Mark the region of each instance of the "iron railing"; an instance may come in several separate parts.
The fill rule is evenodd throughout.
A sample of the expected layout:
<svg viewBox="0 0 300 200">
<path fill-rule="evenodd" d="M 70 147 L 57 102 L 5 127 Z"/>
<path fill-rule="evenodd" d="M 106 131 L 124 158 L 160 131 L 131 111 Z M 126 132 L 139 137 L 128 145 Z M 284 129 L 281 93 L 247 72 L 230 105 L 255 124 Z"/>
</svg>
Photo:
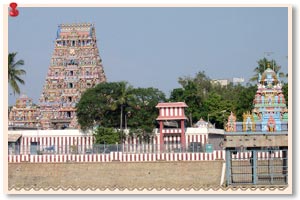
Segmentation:
<svg viewBox="0 0 300 200">
<path fill-rule="evenodd" d="M 196 142 L 192 142 L 185 147 L 178 143 L 167 143 L 163 145 L 153 144 L 102 144 L 80 145 L 45 145 L 39 144 L 36 142 L 29 145 L 9 144 L 8 149 L 8 155 L 25 155 L 29 154 L 33 155 L 54 154 L 103 154 L 112 152 L 133 153 L 158 153 L 156 152 L 165 153 L 170 153 L 189 152 L 193 153 L 198 152 L 205 152 L 205 147 L 203 144 Z"/>
<path fill-rule="evenodd" d="M 283 185 L 287 184 L 288 180 L 288 149 L 280 150 L 261 150 L 248 150 L 243 152 L 250 156 L 243 158 L 237 157 L 233 154 L 242 153 L 241 151 L 229 150 L 226 151 L 226 180 L 228 185 L 242 185 L 240 184 L 249 185 Z M 262 158 L 258 155 L 263 155 L 263 160 Z"/>
</svg>

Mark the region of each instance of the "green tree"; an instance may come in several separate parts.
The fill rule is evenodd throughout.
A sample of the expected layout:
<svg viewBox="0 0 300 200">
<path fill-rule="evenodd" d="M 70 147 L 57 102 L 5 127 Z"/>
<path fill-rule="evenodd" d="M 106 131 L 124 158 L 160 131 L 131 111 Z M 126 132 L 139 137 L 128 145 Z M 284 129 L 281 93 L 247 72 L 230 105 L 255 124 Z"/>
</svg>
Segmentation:
<svg viewBox="0 0 300 200">
<path fill-rule="evenodd" d="M 20 94 L 20 89 L 18 83 L 22 84 L 24 85 L 25 83 L 21 76 L 26 74 L 26 71 L 22 69 L 19 69 L 20 66 L 24 65 L 24 61 L 22 60 L 20 60 L 16 61 L 16 57 L 17 53 L 15 52 L 11 53 L 9 53 L 8 58 L 8 81 L 13 91 L 14 95 L 16 94 L 14 93 Z"/>
<path fill-rule="evenodd" d="M 158 111 L 156 107 L 155 106 L 160 102 L 164 102 L 166 101 L 165 94 L 159 90 L 155 88 L 149 87 L 151 88 L 134 88 L 132 91 L 132 95 L 130 101 L 134 103 L 126 109 L 128 125 L 131 129 L 139 129 L 143 131 L 141 132 L 147 133 L 147 134 L 152 132 L 153 128 L 157 127 L 156 126 L 156 119 L 158 115 Z"/>
<path fill-rule="evenodd" d="M 78 122 L 83 130 L 91 128 L 96 125 L 104 127 L 123 128 L 127 126 L 134 129 L 141 129 L 148 132 L 155 127 L 155 120 L 157 116 L 157 110 L 155 107 L 158 102 L 165 101 L 165 95 L 157 89 L 153 88 L 140 88 L 126 87 L 127 83 L 121 82 L 111 82 L 109 83 L 102 83 L 93 88 L 88 89 L 83 93 L 79 102 L 76 106 Z"/>
<path fill-rule="evenodd" d="M 237 121 L 241 121 L 243 119 L 242 116 L 244 112 L 251 111 L 253 108 L 253 100 L 254 100 L 257 89 L 257 87 L 258 86 L 249 84 L 245 87 L 242 87 L 238 88 L 237 94 L 238 96 L 236 97 L 234 102 L 235 108 L 233 111 L 236 115 L 237 119 Z"/>
<path fill-rule="evenodd" d="M 268 59 L 264 57 L 264 58 L 257 61 L 257 65 L 254 70 L 255 73 L 251 79 L 250 77 L 250 81 L 253 82 L 257 82 L 258 80 L 259 74 L 261 74 L 269 67 L 275 71 L 277 74 L 279 71 L 279 77 L 286 77 L 286 75 L 284 73 L 280 72 L 281 66 L 277 65 L 276 61 L 274 60 L 268 60 Z"/>
<path fill-rule="evenodd" d="M 199 119 L 205 112 L 207 113 L 208 112 L 204 110 L 203 103 L 213 89 L 210 78 L 206 76 L 205 72 L 201 71 L 196 74 L 195 77 L 180 77 L 178 82 L 181 84 L 182 88 L 177 88 L 172 91 L 169 100 L 174 102 L 177 101 L 183 101 L 189 106 L 186 110 L 186 114 L 188 115 L 190 123 L 191 126 L 194 121 L 199 120 Z"/>
<path fill-rule="evenodd" d="M 101 127 L 97 127 L 96 130 L 94 130 L 93 134 L 95 138 L 95 144 L 114 144 L 119 143 L 121 142 L 120 133 L 121 132 L 116 129 L 112 128 Z"/>
<path fill-rule="evenodd" d="M 200 118 L 207 119 L 209 115 L 209 121 L 216 124 L 216 128 L 223 128 L 224 123 L 227 119 L 231 111 L 237 115 L 238 120 L 242 120 L 242 114 L 247 111 L 251 111 L 253 104 L 253 100 L 257 89 L 256 85 L 249 84 L 245 86 L 238 84 L 239 85 L 234 85 L 231 83 L 226 86 L 222 86 L 218 83 L 213 83 L 210 78 L 205 75 L 205 72 L 198 72 L 195 77 L 189 77 L 179 78 L 179 82 L 182 86 L 182 88 L 177 88 L 172 91 L 170 97 L 169 101 L 183 101 L 189 106 L 186 110 L 186 114 L 190 119 L 190 114 L 193 122 L 197 122 Z"/>
<path fill-rule="evenodd" d="M 129 86 L 128 83 L 123 81 L 124 82 L 118 82 L 118 88 L 119 90 L 117 95 L 119 96 L 115 102 L 114 106 L 118 106 L 120 109 L 120 128 L 122 131 L 124 127 L 123 123 L 124 119 L 124 108 L 128 107 L 130 104 L 129 98 L 130 99 L 132 95 L 132 86 Z"/>
<path fill-rule="evenodd" d="M 112 82 L 110 83 L 101 83 L 92 88 L 87 89 L 82 95 L 80 100 L 76 106 L 78 122 L 83 130 L 89 129 L 96 125 L 108 127 L 114 127 L 114 128 L 118 127 L 119 123 L 118 117 L 120 112 L 118 112 L 118 107 L 116 103 L 118 99 L 119 95 L 119 82 Z"/>
<path fill-rule="evenodd" d="M 204 105 L 206 112 L 208 113 L 204 112 L 205 116 L 202 117 L 204 117 L 209 115 L 210 121 L 210 122 L 215 123 L 217 129 L 218 128 L 223 128 L 224 126 L 224 121 L 226 121 L 226 118 L 230 112 L 230 110 L 234 109 L 234 106 L 232 101 L 225 100 L 221 95 L 216 93 L 217 92 L 212 92 L 208 95 L 210 96 L 204 101 Z"/>
</svg>

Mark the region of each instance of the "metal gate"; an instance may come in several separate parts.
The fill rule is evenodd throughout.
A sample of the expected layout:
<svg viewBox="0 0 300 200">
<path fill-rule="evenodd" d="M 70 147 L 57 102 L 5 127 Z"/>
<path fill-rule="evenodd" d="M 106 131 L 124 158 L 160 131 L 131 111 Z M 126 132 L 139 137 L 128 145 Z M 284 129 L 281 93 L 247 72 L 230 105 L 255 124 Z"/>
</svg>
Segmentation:
<svg viewBox="0 0 300 200">
<path fill-rule="evenodd" d="M 226 181 L 227 185 L 286 185 L 288 181 L 288 150 L 286 149 L 281 150 L 277 149 L 260 149 L 258 150 L 247 150 L 243 151 L 233 150 L 226 150 Z"/>
</svg>

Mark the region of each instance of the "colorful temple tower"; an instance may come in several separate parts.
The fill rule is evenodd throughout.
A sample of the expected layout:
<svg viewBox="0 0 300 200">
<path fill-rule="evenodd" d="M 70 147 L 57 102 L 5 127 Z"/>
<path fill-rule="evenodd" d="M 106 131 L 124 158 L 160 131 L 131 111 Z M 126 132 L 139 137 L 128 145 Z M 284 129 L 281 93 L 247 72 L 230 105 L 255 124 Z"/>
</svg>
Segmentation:
<svg viewBox="0 0 300 200">
<path fill-rule="evenodd" d="M 255 97 L 253 101 L 254 108 L 251 113 L 247 112 L 243 114 L 243 122 L 236 122 L 236 118 L 232 112 L 228 118 L 228 122 L 226 127 L 226 131 L 231 132 L 273 132 L 288 131 L 288 111 L 285 100 L 282 90 L 282 85 L 278 75 L 271 68 L 267 68 L 262 75 L 259 74 L 258 84 L 258 88 Z"/>
<path fill-rule="evenodd" d="M 12 108 L 9 114 L 9 127 L 17 128 L 21 128 L 36 129 L 38 125 L 39 108 L 35 105 L 32 103 L 32 99 L 31 99 L 24 94 L 23 93 L 16 101 L 16 105 L 12 107 Z"/>
<path fill-rule="evenodd" d="M 95 29 L 94 25 L 87 23 L 81 24 L 62 24 L 58 26 L 57 35 L 55 42 L 55 46 L 48 72 L 40 99 L 40 113 L 41 111 L 40 121 L 42 129 L 76 128 L 78 127 L 76 116 L 76 110 L 75 106 L 84 91 L 88 88 L 93 87 L 99 83 L 107 81 L 101 61 L 97 44 Z"/>
<path fill-rule="evenodd" d="M 282 89 L 282 85 L 278 75 L 269 66 L 258 78 L 257 91 L 253 101 L 254 108 L 251 113 L 247 112 L 243 114 L 243 122 L 237 122 L 233 113 L 228 117 L 228 121 L 224 135 L 224 145 L 226 153 L 226 181 L 227 185 L 239 184 L 284 185 L 288 184 L 288 111 Z M 241 155 L 247 155 L 242 158 Z"/>
</svg>

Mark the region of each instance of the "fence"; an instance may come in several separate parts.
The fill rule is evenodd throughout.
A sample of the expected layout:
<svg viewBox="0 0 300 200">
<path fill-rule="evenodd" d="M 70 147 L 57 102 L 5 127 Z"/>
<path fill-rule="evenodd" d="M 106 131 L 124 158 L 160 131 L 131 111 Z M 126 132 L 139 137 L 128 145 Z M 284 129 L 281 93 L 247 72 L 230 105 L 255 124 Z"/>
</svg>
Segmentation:
<svg viewBox="0 0 300 200">
<path fill-rule="evenodd" d="M 41 145 L 36 142 L 31 142 L 31 145 L 10 144 L 8 147 L 8 155 L 41 155 L 50 154 L 63 155 L 68 154 L 83 154 L 81 155 L 90 154 L 108 154 L 112 152 L 131 153 L 185 153 L 187 152 L 192 153 L 201 152 L 205 152 L 205 147 L 202 143 L 192 142 L 186 147 L 184 147 L 179 143 L 175 144 L 165 144 L 161 146 L 158 144 L 100 144 L 78 145 Z"/>
<path fill-rule="evenodd" d="M 287 184 L 288 180 L 288 164 L 287 149 L 283 150 L 271 150 L 250 150 L 242 152 L 238 152 L 233 150 L 227 150 L 226 155 L 226 161 L 227 165 L 226 170 L 227 170 L 226 174 L 227 184 L 230 185 L 241 184 L 272 185 L 278 185 Z M 244 154 L 244 157 L 241 157 L 241 154 Z"/>
<path fill-rule="evenodd" d="M 114 152 L 98 154 L 67 154 L 63 155 L 55 154 L 31 155 L 30 154 L 26 155 L 8 155 L 8 162 L 11 163 L 29 162 L 36 163 L 49 163 L 49 162 L 53 163 L 58 162 L 58 163 L 69 162 L 111 162 L 115 161 L 124 162 L 140 162 L 163 161 L 202 161 L 225 160 L 225 151 L 215 151 L 211 153 L 200 152 L 196 153 L 187 152 L 177 153 L 130 153 Z"/>
</svg>

